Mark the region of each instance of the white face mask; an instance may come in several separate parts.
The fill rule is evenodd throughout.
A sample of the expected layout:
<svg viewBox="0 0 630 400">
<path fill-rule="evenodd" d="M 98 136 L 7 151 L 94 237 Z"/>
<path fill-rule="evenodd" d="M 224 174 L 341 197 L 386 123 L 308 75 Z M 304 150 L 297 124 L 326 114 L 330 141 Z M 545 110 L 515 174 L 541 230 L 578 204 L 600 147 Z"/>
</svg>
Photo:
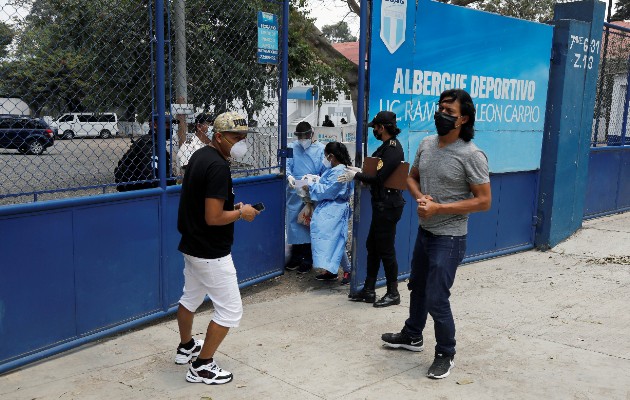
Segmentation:
<svg viewBox="0 0 630 400">
<path fill-rule="evenodd" d="M 332 164 L 331 166 L 331 162 L 325 155 L 322 161 L 323 165 L 327 168 L 331 168 Z"/>
<path fill-rule="evenodd" d="M 242 140 L 234 144 L 230 150 L 230 154 L 231 158 L 235 158 L 238 159 L 243 157 L 247 152 L 247 146 L 244 140 Z"/>
<path fill-rule="evenodd" d="M 299 142 L 299 143 L 305 150 L 312 145 L 312 140 L 310 139 L 301 139 L 297 141 Z"/>
</svg>

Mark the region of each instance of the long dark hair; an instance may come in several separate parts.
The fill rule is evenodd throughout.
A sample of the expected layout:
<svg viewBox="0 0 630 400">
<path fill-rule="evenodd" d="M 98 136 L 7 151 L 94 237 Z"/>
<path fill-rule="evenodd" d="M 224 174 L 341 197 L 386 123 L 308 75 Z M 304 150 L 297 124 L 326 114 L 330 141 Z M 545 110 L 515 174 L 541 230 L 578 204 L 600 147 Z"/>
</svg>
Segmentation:
<svg viewBox="0 0 630 400">
<path fill-rule="evenodd" d="M 328 142 L 325 147 L 325 154 L 333 154 L 336 159 L 342 164 L 348 166 L 352 165 L 348 151 L 346 147 L 343 143 L 337 142 Z"/>
<path fill-rule="evenodd" d="M 443 102 L 451 103 L 458 99 L 460 106 L 460 111 L 463 116 L 469 116 L 468 121 L 464 124 L 462 126 L 459 137 L 466 142 L 471 141 L 474 137 L 474 129 L 475 115 L 476 111 L 471 97 L 464 89 L 450 89 L 441 93 L 439 100 L 439 104 Z"/>
<path fill-rule="evenodd" d="M 395 138 L 397 135 L 401 133 L 401 129 L 399 128 L 395 125 L 387 124 L 385 124 L 383 125 L 389 134 L 390 135 Z"/>
</svg>

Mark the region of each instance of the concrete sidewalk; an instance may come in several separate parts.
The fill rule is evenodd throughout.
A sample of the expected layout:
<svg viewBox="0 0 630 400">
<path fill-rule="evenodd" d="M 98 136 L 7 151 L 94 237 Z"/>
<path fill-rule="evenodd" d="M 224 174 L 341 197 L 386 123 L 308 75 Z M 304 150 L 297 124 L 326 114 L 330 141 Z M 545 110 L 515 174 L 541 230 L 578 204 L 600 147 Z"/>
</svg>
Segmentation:
<svg viewBox="0 0 630 400">
<path fill-rule="evenodd" d="M 457 326 L 458 351 L 451 375 L 443 380 L 430 380 L 424 376 L 433 358 L 434 337 L 431 320 L 425 333 L 425 352 L 418 353 L 382 348 L 380 333 L 400 331 L 408 312 L 408 290 L 402 290 L 402 305 L 381 309 L 347 301 L 347 289 L 335 284 L 328 288 L 246 306 L 242 326 L 231 331 L 216 357 L 221 367 L 234 373 L 234 381 L 221 387 L 187 383 L 184 378 L 187 367 L 173 364 L 174 350 L 178 340 L 177 325 L 174 319 L 76 349 L 0 377 L 0 398 L 9 399 L 418 399 L 630 399 L 630 212 L 586 222 L 583 229 L 564 243 L 547 252 L 530 251 L 467 265 L 460 268 L 453 291 L 452 304 Z M 195 318 L 195 330 L 201 338 L 211 314 L 208 310 Z"/>
</svg>

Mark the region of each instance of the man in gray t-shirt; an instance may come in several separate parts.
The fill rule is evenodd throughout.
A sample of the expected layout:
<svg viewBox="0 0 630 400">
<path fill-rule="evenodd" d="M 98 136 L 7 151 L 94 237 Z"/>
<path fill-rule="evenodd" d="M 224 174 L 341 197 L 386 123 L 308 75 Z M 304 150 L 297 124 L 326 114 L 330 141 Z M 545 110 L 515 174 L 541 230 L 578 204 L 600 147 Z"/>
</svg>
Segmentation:
<svg viewBox="0 0 630 400">
<path fill-rule="evenodd" d="M 486 155 L 473 143 L 460 139 L 446 146 L 440 146 L 440 136 L 434 135 L 425 138 L 419 146 L 412 166 L 418 171 L 423 171 L 419 175 L 420 192 L 425 195 L 430 195 L 434 203 L 441 204 L 454 203 L 462 200 L 473 199 L 474 195 L 471 191 L 471 185 L 489 184 L 488 164 Z M 467 234 L 468 213 L 442 213 L 426 217 L 420 216 L 420 227 L 436 235 L 444 235 L 461 236 Z"/>
<path fill-rule="evenodd" d="M 455 327 L 449 299 L 457 268 L 464 256 L 466 248 L 468 213 L 489 210 L 491 203 L 491 192 L 487 156 L 471 141 L 474 136 L 475 109 L 470 95 L 462 89 L 450 89 L 441 94 L 434 118 L 438 135 L 425 138 L 420 144 L 407 180 L 409 191 L 418 203 L 417 210 L 420 222 L 412 260 L 411 272 L 408 287 L 411 292 L 409 317 L 400 333 L 386 333 L 381 336 L 386 346 L 416 351 L 423 350 L 423 331 L 429 313 L 433 317 L 436 340 L 434 361 L 427 373 L 428 377 L 438 379 L 447 377 L 454 365 L 455 345 Z"/>
</svg>

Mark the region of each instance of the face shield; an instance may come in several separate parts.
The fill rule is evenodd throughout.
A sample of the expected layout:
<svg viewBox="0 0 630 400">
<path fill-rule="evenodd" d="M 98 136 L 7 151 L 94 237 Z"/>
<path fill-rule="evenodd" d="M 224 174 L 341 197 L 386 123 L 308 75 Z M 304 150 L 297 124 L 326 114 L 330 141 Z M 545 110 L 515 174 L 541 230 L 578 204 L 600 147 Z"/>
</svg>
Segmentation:
<svg viewBox="0 0 630 400">
<path fill-rule="evenodd" d="M 309 129 L 309 130 L 301 132 L 295 132 L 294 134 L 297 138 L 297 142 L 305 149 L 307 149 L 313 143 L 314 133 L 312 129 Z"/>
</svg>

